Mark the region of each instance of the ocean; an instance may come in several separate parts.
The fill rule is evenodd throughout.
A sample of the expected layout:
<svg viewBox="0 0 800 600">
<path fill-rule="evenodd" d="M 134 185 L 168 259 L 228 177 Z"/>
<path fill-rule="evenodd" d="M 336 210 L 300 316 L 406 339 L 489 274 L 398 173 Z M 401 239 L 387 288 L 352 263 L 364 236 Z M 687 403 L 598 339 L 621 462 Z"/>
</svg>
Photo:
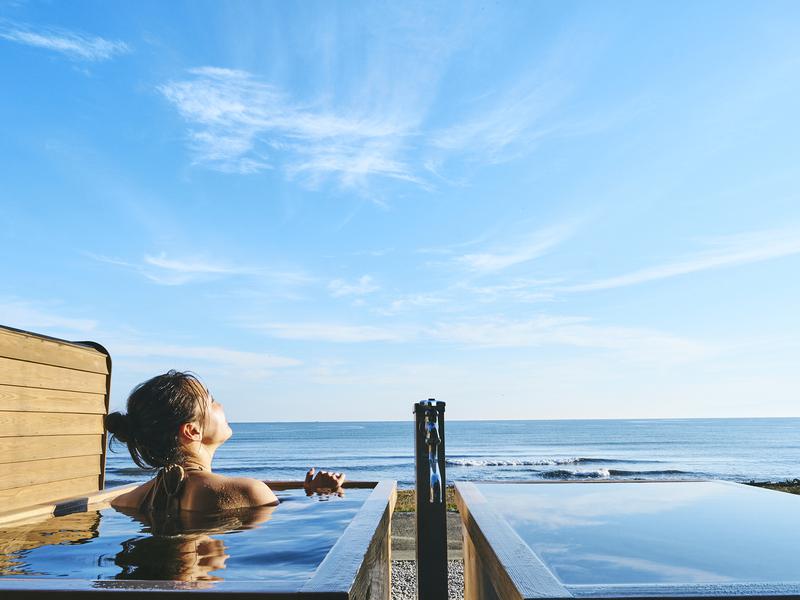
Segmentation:
<svg viewBox="0 0 800 600">
<path fill-rule="evenodd" d="M 580 420 L 494 421 L 446 421 L 446 475 L 448 484 L 458 480 L 481 481 L 485 480 L 704 479 L 778 481 L 800 477 L 800 418 L 755 419 Z M 233 436 L 217 452 L 212 466 L 217 473 L 271 480 L 302 479 L 308 467 L 345 472 L 349 480 L 395 479 L 401 489 L 414 487 L 414 425 L 411 417 L 408 422 L 233 423 Z M 106 485 L 111 486 L 146 480 L 152 475 L 134 466 L 123 444 L 115 444 L 108 455 Z"/>
</svg>

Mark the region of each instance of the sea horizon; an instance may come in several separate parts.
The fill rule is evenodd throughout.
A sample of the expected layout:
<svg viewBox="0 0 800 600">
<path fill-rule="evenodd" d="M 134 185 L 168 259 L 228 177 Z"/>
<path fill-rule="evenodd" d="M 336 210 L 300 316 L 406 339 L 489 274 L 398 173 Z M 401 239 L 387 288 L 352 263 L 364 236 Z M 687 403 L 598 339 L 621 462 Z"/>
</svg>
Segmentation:
<svg viewBox="0 0 800 600">
<path fill-rule="evenodd" d="M 761 417 L 757 418 L 506 420 L 484 421 L 449 420 L 445 421 L 446 480 L 569 480 L 636 479 L 649 480 L 680 479 L 719 479 L 731 481 L 783 481 L 800 477 L 800 417 Z M 394 479 L 402 489 L 414 486 L 414 421 L 308 421 L 304 422 L 232 423 L 233 437 L 216 452 L 213 470 L 227 475 L 253 477 L 266 480 L 301 480 L 308 467 L 345 472 L 350 480 Z M 115 443 L 108 457 L 107 485 L 116 485 L 144 480 L 152 474 L 133 465 L 124 446 Z"/>
<path fill-rule="evenodd" d="M 467 419 L 447 418 L 445 423 L 458 422 L 476 423 L 481 422 L 554 422 L 573 421 L 577 422 L 598 421 L 690 421 L 713 420 L 769 420 L 800 419 L 800 415 L 794 416 L 764 416 L 706 417 L 608 417 L 586 418 L 553 418 L 543 419 L 531 418 L 509 419 Z M 325 420 L 280 420 L 258 421 L 229 421 L 230 425 L 243 424 L 269 424 L 273 423 L 292 424 L 321 423 L 354 423 L 358 424 L 369 423 L 413 423 L 413 418 L 407 419 L 346 420 L 329 419 Z"/>
</svg>

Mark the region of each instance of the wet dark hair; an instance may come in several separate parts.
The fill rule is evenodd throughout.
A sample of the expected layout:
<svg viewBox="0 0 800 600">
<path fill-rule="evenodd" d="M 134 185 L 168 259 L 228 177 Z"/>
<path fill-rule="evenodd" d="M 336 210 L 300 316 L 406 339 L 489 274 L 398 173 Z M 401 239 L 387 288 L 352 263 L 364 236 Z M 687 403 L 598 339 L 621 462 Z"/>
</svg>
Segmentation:
<svg viewBox="0 0 800 600">
<path fill-rule="evenodd" d="M 185 458 L 179 440 L 179 429 L 182 424 L 190 422 L 205 422 L 207 389 L 193 373 L 171 370 L 139 384 L 133 390 L 127 399 L 127 415 L 116 411 L 105 418 L 105 425 L 113 440 L 126 443 L 133 461 L 140 467 L 146 469 L 159 468 L 172 464 L 181 464 Z"/>
</svg>

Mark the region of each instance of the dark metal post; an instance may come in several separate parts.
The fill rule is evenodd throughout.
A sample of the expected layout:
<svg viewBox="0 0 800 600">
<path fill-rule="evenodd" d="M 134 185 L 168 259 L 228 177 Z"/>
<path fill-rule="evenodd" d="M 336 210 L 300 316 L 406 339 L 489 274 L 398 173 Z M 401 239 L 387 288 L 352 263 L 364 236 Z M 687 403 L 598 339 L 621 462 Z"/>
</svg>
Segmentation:
<svg viewBox="0 0 800 600">
<path fill-rule="evenodd" d="M 417 600 L 448 600 L 446 497 L 444 417 L 445 403 L 431 399 L 414 404 L 416 426 L 415 433 L 416 481 L 416 545 L 417 567 Z"/>
</svg>

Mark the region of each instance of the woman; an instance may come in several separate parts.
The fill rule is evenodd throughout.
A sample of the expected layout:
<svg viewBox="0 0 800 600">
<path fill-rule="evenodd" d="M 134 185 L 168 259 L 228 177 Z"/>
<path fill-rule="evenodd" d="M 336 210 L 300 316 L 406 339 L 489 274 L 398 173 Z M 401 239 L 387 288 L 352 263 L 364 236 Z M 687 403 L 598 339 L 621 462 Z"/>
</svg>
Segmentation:
<svg viewBox="0 0 800 600">
<path fill-rule="evenodd" d="M 231 436 L 232 431 L 226 420 L 222 405 L 216 402 L 202 383 L 192 374 L 172 370 L 136 386 L 128 398 L 127 414 L 111 413 L 106 418 L 106 427 L 114 438 L 127 444 L 131 457 L 138 466 L 146 469 L 157 468 L 159 472 L 154 479 L 114 499 L 111 506 L 138 510 L 144 513 L 176 514 L 181 511 L 217 512 L 227 510 L 279 504 L 276 496 L 266 484 L 259 480 L 243 477 L 227 477 L 213 473 L 211 466 L 215 450 Z M 337 491 L 345 480 L 344 474 L 321 471 L 315 475 L 313 467 L 307 472 L 304 486 L 307 493 Z"/>
</svg>

